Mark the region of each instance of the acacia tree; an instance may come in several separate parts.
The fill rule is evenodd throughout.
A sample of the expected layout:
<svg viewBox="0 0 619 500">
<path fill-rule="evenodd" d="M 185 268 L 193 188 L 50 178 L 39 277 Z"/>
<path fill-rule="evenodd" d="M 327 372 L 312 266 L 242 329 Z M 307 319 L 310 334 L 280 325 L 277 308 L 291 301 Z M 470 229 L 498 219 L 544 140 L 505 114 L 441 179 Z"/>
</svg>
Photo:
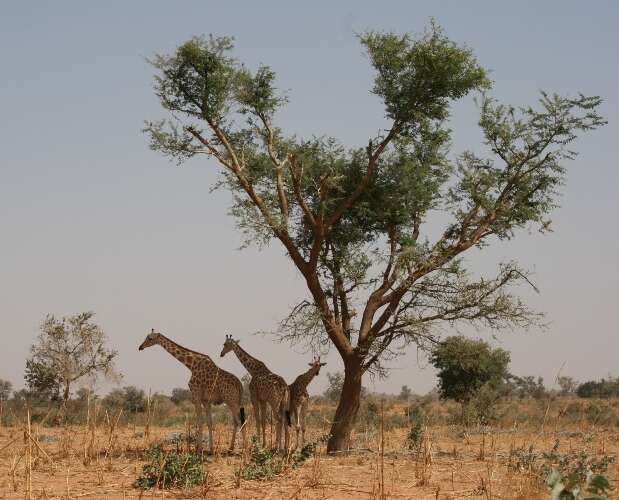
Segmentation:
<svg viewBox="0 0 619 500">
<path fill-rule="evenodd" d="M 58 401 L 61 407 L 66 406 L 72 387 L 76 381 L 87 378 L 93 380 L 102 375 L 109 378 L 116 378 L 120 375 L 115 370 L 114 361 L 118 352 L 107 347 L 107 337 L 101 328 L 91 321 L 94 313 L 86 312 L 69 317 L 58 319 L 52 315 L 47 316 L 41 326 L 41 331 L 35 342 L 31 347 L 31 356 L 26 363 L 25 379 L 28 386 L 34 392 L 47 395 L 50 399 Z"/>
<path fill-rule="evenodd" d="M 359 407 L 363 373 L 385 373 L 385 363 L 411 342 L 423 346 L 443 325 L 461 322 L 493 328 L 535 325 L 541 318 L 509 291 L 511 285 L 528 282 L 527 273 L 512 262 L 500 265 L 496 276 L 477 280 L 463 266 L 462 252 L 487 245 L 493 239 L 510 240 L 518 229 L 533 224 L 547 231 L 550 213 L 565 173 L 562 162 L 576 155 L 565 146 L 581 131 L 593 129 L 604 123 L 596 111 L 601 100 L 597 97 L 568 98 L 542 93 L 538 109 L 503 106 L 482 94 L 480 124 L 489 158 L 467 151 L 452 159 L 448 150 L 450 131 L 446 125 L 451 103 L 473 91 L 489 91 L 490 81 L 470 50 L 449 40 L 436 25 L 419 37 L 371 31 L 359 37 L 376 72 L 372 92 L 384 103 L 387 127 L 362 148 L 346 148 L 333 138 L 302 139 L 285 135 L 275 124 L 275 114 L 288 100 L 275 87 L 275 73 L 265 65 L 252 72 L 231 57 L 232 39 L 224 37 L 192 38 L 170 55 L 157 55 L 151 62 L 156 69 L 155 90 L 170 119 L 146 124 L 152 148 L 180 163 L 195 156 L 210 157 L 223 168 L 219 185 L 233 194 L 232 214 L 248 241 L 261 245 L 277 239 L 306 282 L 309 294 L 282 323 L 279 335 L 292 342 L 306 341 L 319 346 L 335 346 L 344 363 L 344 382 L 328 445 L 328 451 L 345 450 Z M 439 237 L 431 241 L 424 224 L 435 210 L 447 212 L 452 218 Z"/>
<path fill-rule="evenodd" d="M 441 397 L 454 400 L 464 405 L 470 401 L 484 385 L 488 384 L 496 388 L 504 384 L 509 375 L 508 368 L 510 357 L 508 352 L 500 348 L 492 349 L 487 342 L 458 336 L 452 336 L 441 341 L 432 349 L 431 360 L 438 373 L 439 383 L 439 392 Z"/>
</svg>

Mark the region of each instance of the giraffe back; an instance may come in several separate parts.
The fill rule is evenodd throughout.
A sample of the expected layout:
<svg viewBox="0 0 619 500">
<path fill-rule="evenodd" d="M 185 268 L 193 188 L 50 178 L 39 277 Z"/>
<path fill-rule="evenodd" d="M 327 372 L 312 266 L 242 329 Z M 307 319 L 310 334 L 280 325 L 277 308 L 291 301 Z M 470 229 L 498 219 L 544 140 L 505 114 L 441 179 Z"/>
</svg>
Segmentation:
<svg viewBox="0 0 619 500">
<path fill-rule="evenodd" d="M 225 403 L 233 408 L 242 406 L 242 402 L 243 390 L 241 381 L 233 374 L 216 366 L 210 359 L 205 356 L 194 367 L 189 385 L 192 392 L 197 391 L 202 401 L 214 404 L 218 404 Z"/>
</svg>

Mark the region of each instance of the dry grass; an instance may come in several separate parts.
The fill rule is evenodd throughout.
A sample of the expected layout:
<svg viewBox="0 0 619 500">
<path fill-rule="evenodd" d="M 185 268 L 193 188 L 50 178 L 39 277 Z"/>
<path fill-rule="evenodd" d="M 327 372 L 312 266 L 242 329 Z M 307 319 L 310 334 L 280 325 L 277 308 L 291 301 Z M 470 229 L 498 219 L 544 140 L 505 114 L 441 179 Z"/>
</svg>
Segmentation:
<svg viewBox="0 0 619 500">
<path fill-rule="evenodd" d="M 146 415 L 141 425 L 127 423 L 119 413 L 106 412 L 95 407 L 89 408 L 83 424 L 52 427 L 32 423 L 29 430 L 27 419 L 7 427 L 0 427 L 0 498 L 186 498 L 281 499 L 410 498 L 420 499 L 499 498 L 526 499 L 549 498 L 536 473 L 522 464 L 514 464 L 512 450 L 533 446 L 535 450 L 549 451 L 558 438 L 564 450 L 587 450 L 592 456 L 619 455 L 619 429 L 616 424 L 598 425 L 584 419 L 565 420 L 562 404 L 555 404 L 547 416 L 545 430 L 518 414 L 510 424 L 492 428 L 464 430 L 435 418 L 429 421 L 416 453 L 408 451 L 407 442 L 408 426 L 394 417 L 405 414 L 402 404 L 385 404 L 383 418 L 380 404 L 377 422 L 361 422 L 353 437 L 355 450 L 335 457 L 326 455 L 323 439 L 329 428 L 328 417 L 334 410 L 326 406 L 315 408 L 307 440 L 319 442 L 317 453 L 298 468 L 286 467 L 278 477 L 267 482 L 240 480 L 238 472 L 248 459 L 248 454 L 240 452 L 230 455 L 225 452 L 230 430 L 223 422 L 216 425 L 215 440 L 216 454 L 208 457 L 206 482 L 199 487 L 183 491 L 138 490 L 132 487 L 142 468 L 145 450 L 152 444 L 163 441 L 174 431 L 187 432 L 187 427 L 164 427 L 153 424 L 151 414 Z M 615 486 L 619 485 L 619 472 L 616 461 L 606 474 Z M 434 416 L 444 414 L 450 408 L 435 403 Z M 180 448 L 186 448 L 188 443 L 179 443 Z"/>
</svg>

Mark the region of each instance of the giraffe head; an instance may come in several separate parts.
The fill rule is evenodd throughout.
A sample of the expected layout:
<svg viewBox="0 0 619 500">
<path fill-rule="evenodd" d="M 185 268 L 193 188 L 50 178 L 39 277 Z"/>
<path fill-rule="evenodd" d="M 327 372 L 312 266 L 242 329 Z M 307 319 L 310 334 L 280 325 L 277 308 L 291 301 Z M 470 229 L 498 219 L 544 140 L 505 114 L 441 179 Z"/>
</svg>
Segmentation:
<svg viewBox="0 0 619 500">
<path fill-rule="evenodd" d="M 223 348 L 221 352 L 220 357 L 224 356 L 229 352 L 234 349 L 234 347 L 239 343 L 233 339 L 231 335 L 226 335 L 226 337 Z"/>
<path fill-rule="evenodd" d="M 318 375 L 321 367 L 326 365 L 326 363 L 320 361 L 320 356 L 319 356 L 315 358 L 314 358 L 312 362 L 308 365 L 313 368 L 312 369 L 313 374 L 316 376 Z"/>
<path fill-rule="evenodd" d="M 156 333 L 154 329 L 151 329 L 151 333 L 148 334 L 146 338 L 143 342 L 139 347 L 140 351 L 148 347 L 158 344 L 161 334 L 157 332 Z"/>
</svg>

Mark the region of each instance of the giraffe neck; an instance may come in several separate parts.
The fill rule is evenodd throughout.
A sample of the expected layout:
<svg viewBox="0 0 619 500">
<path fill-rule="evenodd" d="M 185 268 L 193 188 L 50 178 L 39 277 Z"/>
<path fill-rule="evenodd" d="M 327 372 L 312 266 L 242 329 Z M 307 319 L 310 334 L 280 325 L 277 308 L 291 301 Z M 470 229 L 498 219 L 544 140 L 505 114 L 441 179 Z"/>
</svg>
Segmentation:
<svg viewBox="0 0 619 500">
<path fill-rule="evenodd" d="M 316 375 L 316 369 L 313 367 L 306 372 L 298 376 L 293 383 L 297 387 L 305 389 L 313 379 Z"/>
<path fill-rule="evenodd" d="M 188 368 L 191 370 L 196 366 L 196 362 L 201 359 L 207 358 L 208 361 L 211 361 L 207 355 L 201 354 L 183 347 L 160 334 L 159 344 L 169 353 Z"/>
<path fill-rule="evenodd" d="M 270 372 L 264 363 L 250 355 L 237 344 L 236 342 L 233 349 L 237 357 L 249 373 L 253 376 L 262 375 L 260 374 L 270 373 Z"/>
</svg>

